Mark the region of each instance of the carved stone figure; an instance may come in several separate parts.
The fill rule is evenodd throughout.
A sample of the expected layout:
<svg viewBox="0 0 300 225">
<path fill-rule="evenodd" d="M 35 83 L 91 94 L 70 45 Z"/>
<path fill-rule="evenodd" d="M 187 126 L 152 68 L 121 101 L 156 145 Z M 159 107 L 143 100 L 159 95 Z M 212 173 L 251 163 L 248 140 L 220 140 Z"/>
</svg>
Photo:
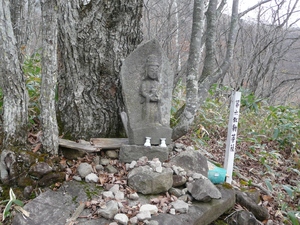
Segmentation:
<svg viewBox="0 0 300 225">
<path fill-rule="evenodd" d="M 143 110 L 142 114 L 143 122 L 146 123 L 154 124 L 156 123 L 161 124 L 161 118 L 159 106 L 161 98 L 161 85 L 159 81 L 160 71 L 160 65 L 155 55 L 149 55 L 146 65 L 146 75 L 141 84 L 140 93 L 142 97 L 141 102 Z"/>
</svg>

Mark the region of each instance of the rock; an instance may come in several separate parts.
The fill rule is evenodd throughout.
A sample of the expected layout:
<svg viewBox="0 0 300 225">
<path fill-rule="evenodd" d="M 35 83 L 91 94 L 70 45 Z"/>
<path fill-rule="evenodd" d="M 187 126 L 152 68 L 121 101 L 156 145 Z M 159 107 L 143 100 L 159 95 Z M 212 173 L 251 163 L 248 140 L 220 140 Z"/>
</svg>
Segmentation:
<svg viewBox="0 0 300 225">
<path fill-rule="evenodd" d="M 106 166 L 105 171 L 109 173 L 116 174 L 114 173 L 118 173 L 118 170 L 113 166 L 109 164 L 109 165 Z"/>
<path fill-rule="evenodd" d="M 99 180 L 98 176 L 96 174 L 92 173 L 89 174 L 85 177 L 85 181 L 88 182 L 92 182 L 97 183 Z"/>
<path fill-rule="evenodd" d="M 128 197 L 130 200 L 138 200 L 139 199 L 139 195 L 135 192 L 136 193 L 130 193 Z"/>
<path fill-rule="evenodd" d="M 126 225 L 128 224 L 128 220 L 129 220 L 126 214 L 119 213 L 114 216 L 114 220 L 120 224 Z"/>
<path fill-rule="evenodd" d="M 174 151 L 178 152 L 185 151 L 186 150 L 186 146 L 184 144 L 180 143 L 175 143 L 174 147 Z"/>
<path fill-rule="evenodd" d="M 156 167 L 155 170 L 155 172 L 160 173 L 162 173 L 163 167 L 159 166 L 161 167 Z"/>
<path fill-rule="evenodd" d="M 108 190 L 114 193 L 115 195 L 118 191 L 119 193 L 120 186 L 117 184 L 115 184 Z"/>
<path fill-rule="evenodd" d="M 258 223 L 256 219 L 252 213 L 247 211 L 242 210 L 240 211 L 235 212 L 232 216 L 227 219 L 229 225 L 240 225 L 238 224 L 245 225 L 258 225 L 261 223 Z"/>
<path fill-rule="evenodd" d="M 82 163 L 78 166 L 77 170 L 79 174 L 82 178 L 86 177 L 87 175 L 93 172 L 93 169 L 91 165 L 87 163 Z"/>
<path fill-rule="evenodd" d="M 106 199 L 107 198 L 114 199 L 114 195 L 112 191 L 104 191 L 102 194 L 103 198 Z"/>
<path fill-rule="evenodd" d="M 130 220 L 129 220 L 132 225 L 134 225 L 138 223 L 138 219 L 135 215 L 134 217 L 130 218 Z"/>
<path fill-rule="evenodd" d="M 86 152 L 82 150 L 72 149 L 68 148 L 60 147 L 60 149 L 62 152 L 63 156 L 67 159 L 74 160 L 72 159 L 82 158 L 87 154 Z"/>
<path fill-rule="evenodd" d="M 42 187 L 49 186 L 57 182 L 63 182 L 65 179 L 65 173 L 63 172 L 52 172 L 44 176 L 39 180 L 38 181 L 38 185 Z"/>
<path fill-rule="evenodd" d="M 114 217 L 118 212 L 118 203 L 116 201 L 112 200 L 106 203 L 106 207 L 105 208 L 101 208 L 97 211 L 99 215 L 107 219 L 113 219 Z"/>
<path fill-rule="evenodd" d="M 169 212 L 170 214 L 175 215 L 176 214 L 176 210 L 173 208 L 171 208 Z"/>
<path fill-rule="evenodd" d="M 173 172 L 172 169 L 168 168 L 163 168 L 163 169 L 162 173 L 157 173 L 152 170 L 149 166 L 142 166 L 135 168 L 128 173 L 128 185 L 135 190 L 144 194 L 157 194 L 159 193 L 168 191 L 172 186 L 173 182 L 173 175 L 172 177 Z"/>
<path fill-rule="evenodd" d="M 199 173 L 207 177 L 208 173 L 208 170 L 207 159 L 198 151 L 187 150 L 180 153 L 176 156 L 170 160 L 169 164 L 172 166 L 173 165 L 183 168 L 186 172 L 191 173 Z"/>
<path fill-rule="evenodd" d="M 209 179 L 200 173 L 193 173 L 192 178 L 196 180 L 197 179 Z"/>
<path fill-rule="evenodd" d="M 144 221 L 146 225 L 159 225 L 159 223 L 158 222 L 154 220 L 149 220 L 151 221 L 146 221 L 148 222 Z"/>
<path fill-rule="evenodd" d="M 104 167 L 101 165 L 96 165 L 95 168 L 98 173 L 102 171 L 104 171 Z"/>
<path fill-rule="evenodd" d="M 31 166 L 28 173 L 29 173 L 29 175 L 39 178 L 40 178 L 45 175 L 51 172 L 52 172 L 52 167 L 50 167 L 47 163 L 43 162 L 39 162 L 41 163 L 37 163 Z"/>
<path fill-rule="evenodd" d="M 101 158 L 100 160 L 100 164 L 104 166 L 105 166 L 109 165 L 110 161 L 110 159 L 105 158 Z"/>
<path fill-rule="evenodd" d="M 120 191 L 119 191 L 115 193 L 115 199 L 118 200 L 124 200 L 125 197 L 124 192 Z"/>
<path fill-rule="evenodd" d="M 193 197 L 189 194 L 185 194 L 183 195 L 177 198 L 179 199 L 177 200 L 181 200 L 185 202 L 192 202 L 193 201 Z"/>
<path fill-rule="evenodd" d="M 34 180 L 29 177 L 31 176 L 26 175 L 28 176 L 24 175 L 26 176 L 21 176 L 18 180 L 18 185 L 19 187 L 34 186 L 36 185 L 36 181 L 34 181 Z"/>
<path fill-rule="evenodd" d="M 118 158 L 119 155 L 117 151 L 115 150 L 107 150 L 105 154 L 106 154 L 106 156 L 112 159 L 114 159 Z"/>
<path fill-rule="evenodd" d="M 100 164 L 100 157 L 101 156 L 97 155 L 93 158 L 93 161 L 96 166 Z"/>
<path fill-rule="evenodd" d="M 145 204 L 140 207 L 140 212 L 144 211 L 148 211 L 152 214 L 156 214 L 158 211 L 158 209 L 156 205 L 149 204 Z"/>
<path fill-rule="evenodd" d="M 139 221 L 143 221 L 147 219 L 151 219 L 151 215 L 150 211 L 142 211 L 140 212 L 136 215 Z"/>
<path fill-rule="evenodd" d="M 169 189 L 169 192 L 170 194 L 175 196 L 178 197 L 182 196 L 182 192 L 181 189 L 175 188 L 173 187 Z"/>
<path fill-rule="evenodd" d="M 82 181 L 82 178 L 79 176 L 75 176 L 77 175 L 73 176 L 73 180 L 80 181 Z"/>
<path fill-rule="evenodd" d="M 240 191 L 236 191 L 236 199 L 237 203 L 243 206 L 253 213 L 253 214 L 257 219 L 261 221 L 265 220 L 269 218 L 269 214 L 267 209 L 265 207 L 257 205 L 247 194 Z"/>
<path fill-rule="evenodd" d="M 23 191 L 23 194 L 26 199 L 29 199 L 33 190 L 33 187 L 31 186 L 26 186 Z"/>
<path fill-rule="evenodd" d="M 134 160 L 130 163 L 129 168 L 132 169 L 136 166 L 137 162 L 137 161 Z"/>
<path fill-rule="evenodd" d="M 220 199 L 222 196 L 220 192 L 216 187 L 217 186 L 213 185 L 211 181 L 207 179 L 199 179 L 195 181 L 187 184 L 188 191 L 191 193 L 192 197 L 199 201 L 204 202 L 208 202 L 212 200 L 210 199 Z"/>
<path fill-rule="evenodd" d="M 178 175 L 174 174 L 176 175 L 173 175 L 173 185 L 171 186 L 176 187 L 178 187 L 184 185 L 187 181 L 186 177 L 184 176 Z"/>
<path fill-rule="evenodd" d="M 181 200 L 176 200 L 176 201 L 171 203 L 171 204 L 175 210 L 176 212 L 183 213 L 187 213 L 188 211 L 189 205 L 185 202 Z"/>
<path fill-rule="evenodd" d="M 118 225 L 118 223 L 116 222 L 111 222 L 113 223 L 109 223 L 109 225 Z"/>
</svg>

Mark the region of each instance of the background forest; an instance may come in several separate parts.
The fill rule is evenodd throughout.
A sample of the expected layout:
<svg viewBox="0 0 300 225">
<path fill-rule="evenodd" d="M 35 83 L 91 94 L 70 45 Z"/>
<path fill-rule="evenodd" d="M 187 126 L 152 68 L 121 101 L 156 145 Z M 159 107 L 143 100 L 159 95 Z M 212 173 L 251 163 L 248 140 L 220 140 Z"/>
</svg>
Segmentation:
<svg viewBox="0 0 300 225">
<path fill-rule="evenodd" d="M 155 38 L 160 42 L 172 65 L 175 77 L 171 123 L 174 129 L 174 140 L 194 146 L 213 162 L 222 165 L 224 160 L 230 97 L 233 90 L 242 91 L 242 100 L 234 174 L 234 186 L 241 188 L 258 187 L 264 194 L 261 201 L 268 209 L 275 224 L 299 224 L 300 212 L 300 108 L 300 53 L 300 24 L 298 0 L 267 0 L 255 2 L 248 7 L 242 7 L 243 2 L 235 0 L 230 4 L 225 1 L 173 0 L 116 1 L 112 4 L 107 1 L 75 1 L 69 4 L 57 2 L 60 7 L 45 1 L 12 1 L 0 0 L 0 24 L 2 43 L 10 43 L 15 46 L 2 44 L 0 62 L 0 120 L 2 149 L 11 145 L 27 142 L 30 135 L 39 136 L 39 142 L 30 142 L 30 148 L 56 154 L 58 147 L 58 135 L 75 140 L 93 137 L 122 137 L 125 133 L 118 113 L 124 109 L 118 75 L 122 60 L 142 42 Z M 18 97 L 23 91 L 28 93 L 28 109 L 17 122 L 7 116 L 11 111 L 7 112 L 8 106 L 21 105 L 23 101 L 7 100 L 10 95 Z M 11 20 L 16 40 L 5 42 L 8 20 Z M 8 135 L 19 129 L 25 133 L 17 132 L 22 138 L 16 138 L 16 134 Z M 19 64 L 14 59 L 4 56 L 16 54 Z M 7 125 L 17 123 L 16 129 Z M 16 49 L 9 53 L 4 49 Z M 7 17 L 9 7 L 11 18 Z M 8 38 L 12 33 L 7 32 Z"/>
</svg>

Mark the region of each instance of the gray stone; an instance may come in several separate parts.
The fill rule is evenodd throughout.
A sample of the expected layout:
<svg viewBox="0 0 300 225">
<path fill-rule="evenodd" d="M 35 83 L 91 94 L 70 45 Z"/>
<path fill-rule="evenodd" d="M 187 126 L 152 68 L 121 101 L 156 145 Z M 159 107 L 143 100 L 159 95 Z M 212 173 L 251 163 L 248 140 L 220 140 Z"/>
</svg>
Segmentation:
<svg viewBox="0 0 300 225">
<path fill-rule="evenodd" d="M 106 199 L 107 198 L 114 199 L 114 195 L 112 191 L 104 191 L 102 194 L 103 198 Z"/>
<path fill-rule="evenodd" d="M 119 191 L 115 193 L 115 199 L 118 200 L 123 200 L 125 197 L 124 192 L 120 191 Z"/>
<path fill-rule="evenodd" d="M 119 193 L 120 188 L 121 187 L 117 184 L 115 184 L 108 190 L 114 193 L 115 195 L 118 191 Z"/>
<path fill-rule="evenodd" d="M 101 158 L 100 160 L 100 164 L 104 166 L 105 166 L 109 165 L 110 161 L 110 159 L 105 158 Z"/>
<path fill-rule="evenodd" d="M 105 154 L 106 154 L 107 157 L 114 159 L 118 158 L 118 154 L 119 155 L 117 151 L 115 150 L 107 150 Z"/>
<path fill-rule="evenodd" d="M 105 168 L 105 171 L 109 173 L 114 173 L 112 174 L 118 173 L 118 171 L 114 166 L 109 164 L 109 166 L 108 164 Z"/>
<path fill-rule="evenodd" d="M 104 167 L 101 165 L 96 165 L 95 168 L 97 172 L 99 172 L 104 171 Z"/>
<path fill-rule="evenodd" d="M 142 221 L 147 219 L 151 219 L 151 215 L 150 211 L 142 211 L 140 212 L 136 215 L 139 221 Z"/>
<path fill-rule="evenodd" d="M 106 207 L 105 208 L 101 208 L 97 210 L 98 214 L 107 219 L 113 219 L 114 217 L 118 212 L 118 205 L 117 201 L 112 200 L 106 203 Z"/>
<path fill-rule="evenodd" d="M 138 219 L 135 215 L 134 217 L 130 218 L 130 223 L 133 225 L 137 224 L 138 223 Z"/>
<path fill-rule="evenodd" d="M 178 187 L 184 185 L 187 181 L 186 177 L 184 176 L 177 175 L 173 175 L 173 187 Z"/>
<path fill-rule="evenodd" d="M 222 196 L 220 192 L 216 187 L 210 180 L 206 179 L 199 179 L 195 181 L 187 184 L 188 191 L 191 193 L 192 197 L 199 201 L 206 202 L 208 202 L 212 200 L 213 199 L 220 199 Z"/>
<path fill-rule="evenodd" d="M 189 205 L 185 202 L 181 200 L 176 200 L 176 201 L 171 203 L 171 204 L 175 210 L 176 212 L 183 213 L 187 213 L 188 211 Z"/>
<path fill-rule="evenodd" d="M 93 173 L 88 174 L 85 178 L 85 181 L 88 182 L 92 182 L 97 183 L 99 179 L 97 175 Z"/>
<path fill-rule="evenodd" d="M 50 173 L 51 171 L 52 173 L 52 167 L 50 167 L 47 163 L 43 162 L 42 162 L 34 164 L 30 167 L 29 172 L 30 175 L 35 177 L 40 178 L 46 174 Z"/>
<path fill-rule="evenodd" d="M 159 225 L 159 223 L 158 222 L 154 220 L 151 220 L 147 222 L 145 220 L 145 224 L 147 225 Z"/>
<path fill-rule="evenodd" d="M 175 165 L 175 166 L 183 168 L 186 172 L 195 173 L 199 173 L 207 177 L 208 173 L 208 169 L 207 160 L 199 151 L 184 151 L 180 153 L 176 156 L 177 157 L 172 158 L 169 163 L 171 165 Z"/>
<path fill-rule="evenodd" d="M 130 200 L 138 200 L 139 199 L 139 195 L 135 192 L 136 193 L 130 193 L 128 197 Z"/>
<path fill-rule="evenodd" d="M 163 168 L 163 169 L 162 173 L 157 173 L 152 170 L 153 169 L 148 166 L 142 166 L 135 168 L 128 173 L 128 185 L 135 190 L 144 194 L 155 194 L 168 191 L 172 186 L 173 182 L 173 178 L 172 176 L 173 172 L 172 169 L 168 168 Z"/>
<path fill-rule="evenodd" d="M 237 203 L 243 206 L 253 213 L 253 214 L 257 219 L 261 221 L 265 220 L 269 218 L 269 214 L 267 208 L 257 205 L 256 202 L 245 193 L 240 191 L 236 191 L 236 197 Z"/>
<path fill-rule="evenodd" d="M 80 181 L 82 181 L 82 178 L 79 176 L 75 175 L 74 177 L 73 175 L 73 180 Z"/>
<path fill-rule="evenodd" d="M 129 168 L 132 169 L 136 166 L 137 162 L 137 161 L 134 160 L 130 163 Z"/>
<path fill-rule="evenodd" d="M 121 224 L 126 225 L 128 224 L 128 220 L 129 220 L 126 214 L 119 213 L 114 216 L 114 220 Z"/>
<path fill-rule="evenodd" d="M 247 225 L 257 225 L 261 224 L 259 223 L 258 222 L 252 213 L 247 211 L 242 210 L 240 211 L 236 211 L 232 216 L 227 219 L 229 225 L 240 225 L 238 224 Z"/>
<path fill-rule="evenodd" d="M 182 196 L 182 192 L 181 189 L 175 188 L 173 187 L 169 189 L 169 192 L 170 194 L 175 196 L 178 197 Z"/>
<path fill-rule="evenodd" d="M 79 174 L 82 178 L 86 177 L 87 175 L 93 172 L 93 169 L 91 165 L 87 163 L 82 163 L 78 166 L 77 170 Z"/>
<path fill-rule="evenodd" d="M 156 205 L 149 204 L 145 204 L 140 207 L 140 212 L 144 211 L 148 211 L 152 214 L 156 214 L 158 211 L 158 209 Z"/>
<path fill-rule="evenodd" d="M 147 147 L 143 146 L 131 145 L 122 145 L 120 149 L 119 156 L 119 160 L 122 162 L 129 163 L 135 160 L 136 161 L 140 158 L 144 156 L 145 156 L 149 159 L 158 158 L 162 162 L 168 160 L 168 149 L 163 147 L 155 146 Z"/>
<path fill-rule="evenodd" d="M 145 137 L 151 137 L 151 144 L 160 144 L 160 138 L 166 138 L 166 142 L 167 144 L 171 143 L 171 138 L 172 130 L 170 127 L 170 114 L 172 98 L 172 89 L 174 76 L 167 58 L 157 40 L 151 40 L 141 45 L 127 57 L 123 63 L 120 74 L 125 105 L 128 118 L 128 127 L 129 145 L 143 145 L 145 141 Z"/>
</svg>

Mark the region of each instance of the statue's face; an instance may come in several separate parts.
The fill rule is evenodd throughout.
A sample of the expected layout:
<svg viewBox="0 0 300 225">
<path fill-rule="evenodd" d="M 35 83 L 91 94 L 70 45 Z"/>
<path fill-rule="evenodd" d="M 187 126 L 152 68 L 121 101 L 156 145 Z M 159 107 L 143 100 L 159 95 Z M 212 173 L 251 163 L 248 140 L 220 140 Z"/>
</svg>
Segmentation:
<svg viewBox="0 0 300 225">
<path fill-rule="evenodd" d="M 148 71 L 147 69 L 148 75 L 148 77 L 152 79 L 158 79 L 158 75 L 159 69 L 158 71 L 159 67 L 155 65 L 148 65 Z"/>
</svg>

